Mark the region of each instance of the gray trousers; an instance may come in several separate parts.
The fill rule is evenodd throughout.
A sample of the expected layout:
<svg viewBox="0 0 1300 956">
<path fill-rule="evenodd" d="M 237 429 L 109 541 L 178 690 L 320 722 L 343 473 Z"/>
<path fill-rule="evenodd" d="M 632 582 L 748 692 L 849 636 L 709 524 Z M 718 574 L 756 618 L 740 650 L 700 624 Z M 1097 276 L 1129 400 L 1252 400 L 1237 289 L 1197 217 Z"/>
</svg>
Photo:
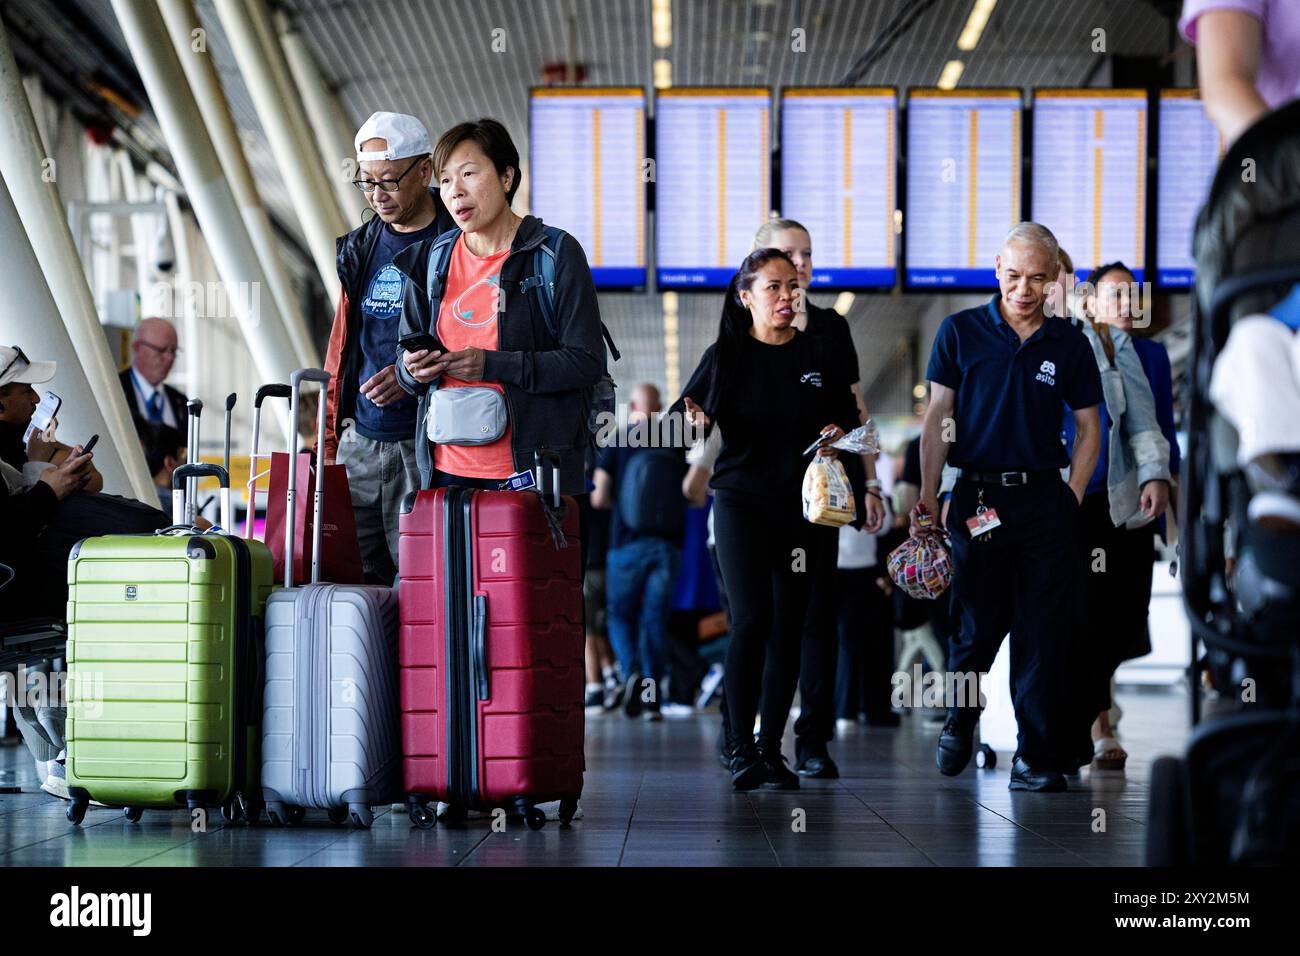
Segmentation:
<svg viewBox="0 0 1300 956">
<path fill-rule="evenodd" d="M 393 581 L 397 572 L 399 515 L 402 500 L 409 493 L 420 489 L 414 439 L 397 442 L 380 442 L 364 437 L 351 428 L 339 445 L 336 462 L 346 465 L 364 572 L 368 581 L 387 584 Z"/>
</svg>

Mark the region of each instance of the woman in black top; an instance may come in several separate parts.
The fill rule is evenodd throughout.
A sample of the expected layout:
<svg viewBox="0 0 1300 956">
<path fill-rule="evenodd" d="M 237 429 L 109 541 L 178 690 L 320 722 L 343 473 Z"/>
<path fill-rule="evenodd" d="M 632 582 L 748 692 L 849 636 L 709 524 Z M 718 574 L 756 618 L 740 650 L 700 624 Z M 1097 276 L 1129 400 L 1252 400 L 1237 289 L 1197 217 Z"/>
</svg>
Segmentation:
<svg viewBox="0 0 1300 956">
<path fill-rule="evenodd" d="M 819 534 L 835 535 L 834 529 L 809 524 L 802 516 L 801 484 L 808 461 L 801 452 L 818 434 L 829 430 L 836 439 L 857 422 L 857 407 L 841 366 L 817 340 L 792 327 L 799 287 L 795 268 L 786 253 L 764 248 L 748 255 L 727 292 L 717 341 L 706 352 L 683 392 L 681 401 L 692 424 L 720 426 L 723 443 L 713 474 L 716 547 L 732 616 L 725 675 L 732 777 L 736 789 L 798 788 L 798 778 L 785 765 L 780 746 L 798 677 L 800 639 L 813 575 L 835 571 L 817 566 Z M 762 724 L 757 747 L 751 732 L 762 694 Z M 824 448 L 820 454 L 834 458 L 835 451 Z"/>
</svg>

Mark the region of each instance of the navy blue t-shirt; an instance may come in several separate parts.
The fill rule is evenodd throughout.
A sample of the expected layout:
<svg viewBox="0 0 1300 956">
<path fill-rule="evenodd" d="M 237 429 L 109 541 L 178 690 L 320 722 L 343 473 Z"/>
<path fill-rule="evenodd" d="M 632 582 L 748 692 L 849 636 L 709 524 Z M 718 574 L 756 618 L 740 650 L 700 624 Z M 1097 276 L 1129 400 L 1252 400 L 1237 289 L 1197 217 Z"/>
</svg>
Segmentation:
<svg viewBox="0 0 1300 956">
<path fill-rule="evenodd" d="M 362 353 L 361 367 L 355 387 L 359 388 L 371 377 L 384 368 L 395 363 L 398 343 L 398 330 L 406 278 L 393 264 L 393 258 L 409 246 L 437 234 L 437 221 L 424 229 L 400 234 L 385 223 L 360 284 L 362 296 L 359 306 L 362 317 L 359 342 Z M 413 439 L 416 431 L 417 399 L 406 394 L 382 409 L 358 393 L 355 413 L 357 431 L 366 438 L 377 441 L 396 441 Z"/>
<path fill-rule="evenodd" d="M 1043 470 L 1067 467 L 1070 456 L 1061 438 L 1062 403 L 1076 410 L 1099 405 L 1103 398 L 1100 376 L 1092 349 L 1083 333 L 1067 322 L 1049 316 L 1024 343 L 1001 315 L 996 294 L 987 305 L 952 314 L 941 323 L 930 357 L 926 378 L 955 390 L 955 432 L 947 461 L 959 468 L 984 471 Z"/>
</svg>

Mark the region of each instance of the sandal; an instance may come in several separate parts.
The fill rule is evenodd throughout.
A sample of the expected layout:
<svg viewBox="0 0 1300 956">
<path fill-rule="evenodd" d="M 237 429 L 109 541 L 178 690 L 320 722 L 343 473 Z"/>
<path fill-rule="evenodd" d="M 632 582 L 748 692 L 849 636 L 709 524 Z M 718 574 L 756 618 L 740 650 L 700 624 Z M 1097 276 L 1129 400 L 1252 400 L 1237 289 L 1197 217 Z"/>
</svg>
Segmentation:
<svg viewBox="0 0 1300 956">
<path fill-rule="evenodd" d="M 1118 770 L 1122 771 L 1125 767 L 1128 755 L 1114 736 L 1102 738 L 1094 742 L 1094 755 L 1090 766 L 1092 770 L 1098 770 L 1107 771 Z"/>
</svg>

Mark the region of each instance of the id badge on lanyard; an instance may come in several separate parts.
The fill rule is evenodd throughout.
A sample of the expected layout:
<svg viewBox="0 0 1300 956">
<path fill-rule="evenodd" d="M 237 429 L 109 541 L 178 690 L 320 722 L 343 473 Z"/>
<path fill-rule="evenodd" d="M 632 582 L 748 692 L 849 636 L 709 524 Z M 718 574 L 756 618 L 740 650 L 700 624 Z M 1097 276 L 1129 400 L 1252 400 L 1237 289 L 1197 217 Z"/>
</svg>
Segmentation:
<svg viewBox="0 0 1300 956">
<path fill-rule="evenodd" d="M 977 507 L 974 515 L 966 521 L 972 540 L 980 539 L 987 540 L 991 537 L 991 532 L 1001 524 L 995 508 L 986 507 L 983 502 L 983 488 L 978 491 Z"/>
</svg>

